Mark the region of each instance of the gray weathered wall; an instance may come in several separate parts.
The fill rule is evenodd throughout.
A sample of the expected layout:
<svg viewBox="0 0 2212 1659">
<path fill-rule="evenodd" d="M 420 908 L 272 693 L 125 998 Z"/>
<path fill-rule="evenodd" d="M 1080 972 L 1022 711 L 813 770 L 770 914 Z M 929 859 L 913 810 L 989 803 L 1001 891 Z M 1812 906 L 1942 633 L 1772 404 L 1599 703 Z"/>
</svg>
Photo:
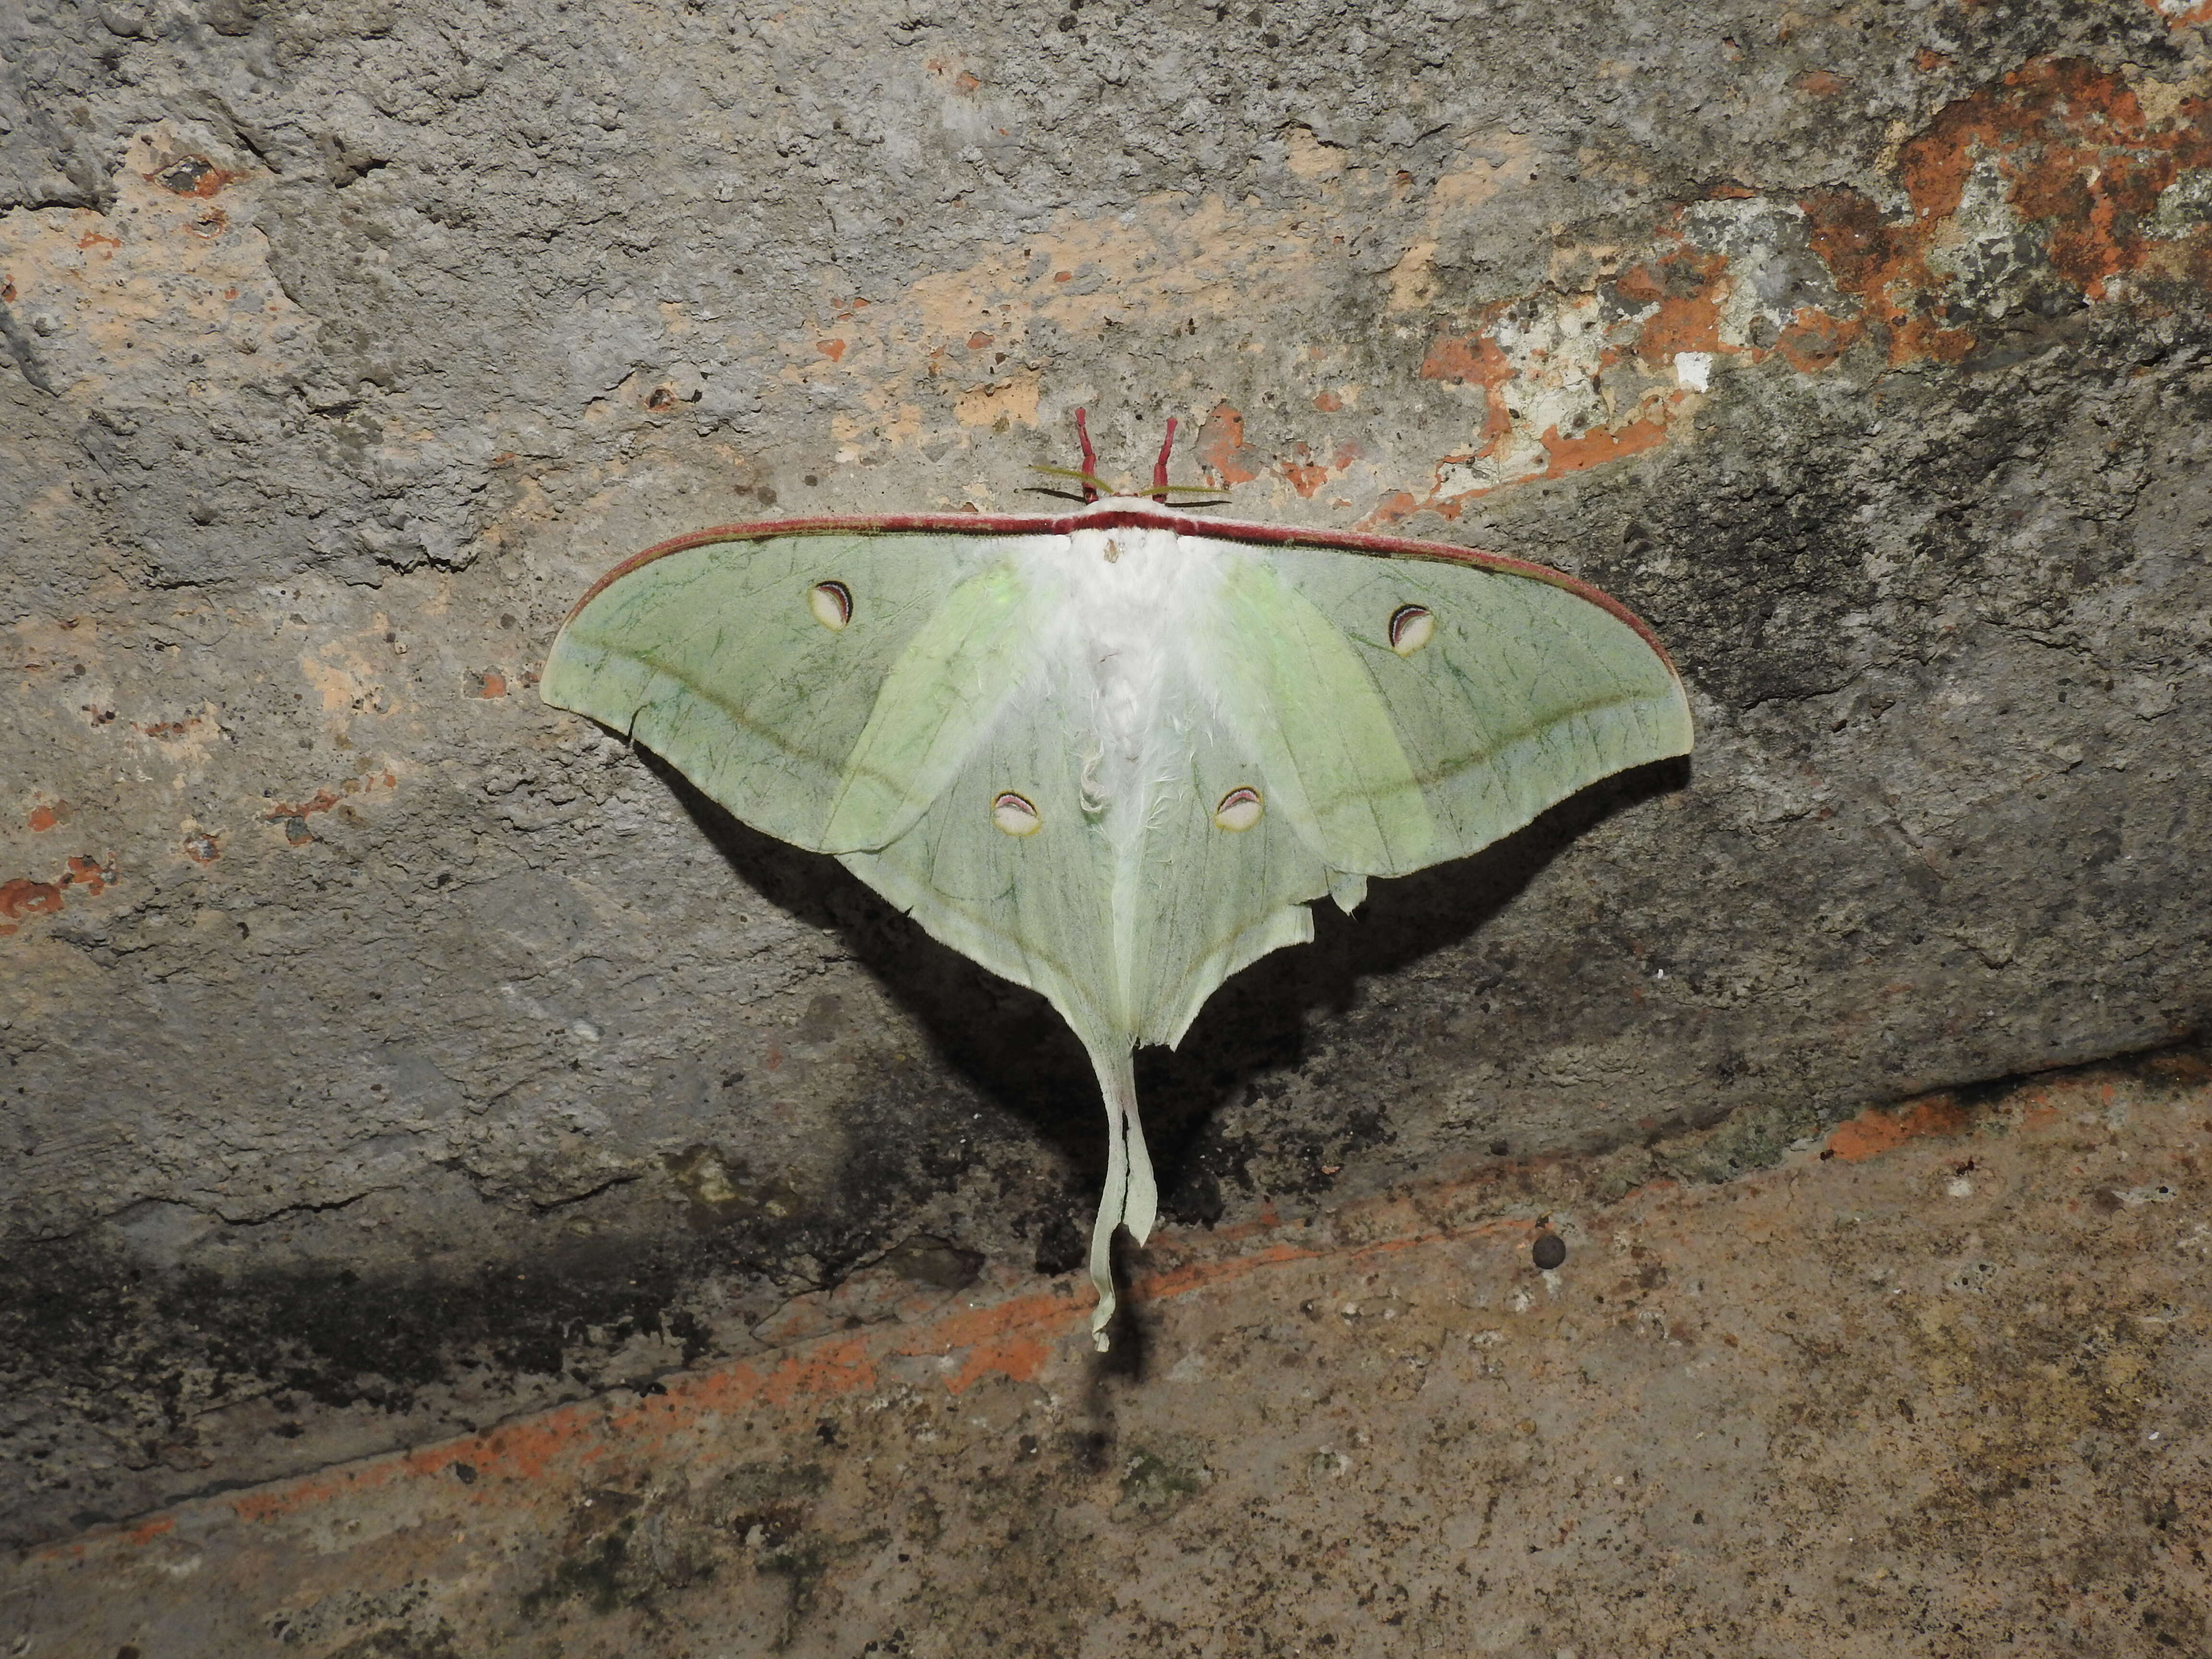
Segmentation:
<svg viewBox="0 0 2212 1659">
<path fill-rule="evenodd" d="M 1183 469 L 1232 488 L 1239 514 L 1428 535 L 1560 564 L 1650 617 L 1683 665 L 1701 726 L 1696 759 L 1595 791 L 1488 855 L 1398 884 L 1220 993 L 1182 1051 L 1142 1068 L 1173 1225 L 1297 1209 L 1530 1149 L 1607 1146 L 1739 1111 L 1743 1162 L 1859 1103 L 2168 1042 L 2208 1013 L 2212 514 L 2212 76 L 2203 3 L 1515 6 L 750 7 L 481 0 L 21 0 L 0 11 L 0 1042 L 7 1283 L 0 1326 L 0 1484 L 8 1537 L 34 1538 L 779 1340 L 788 1299 L 874 1262 L 927 1282 L 1073 1267 L 1103 1157 L 1085 1067 L 1048 1010 L 942 951 L 831 865 L 758 839 L 605 734 L 537 703 L 532 674 L 565 608 L 606 564 L 667 533 L 764 512 L 1021 507 L 1087 404 L 1109 468 L 1140 468 L 1167 415 L 1190 422 Z"/>
</svg>

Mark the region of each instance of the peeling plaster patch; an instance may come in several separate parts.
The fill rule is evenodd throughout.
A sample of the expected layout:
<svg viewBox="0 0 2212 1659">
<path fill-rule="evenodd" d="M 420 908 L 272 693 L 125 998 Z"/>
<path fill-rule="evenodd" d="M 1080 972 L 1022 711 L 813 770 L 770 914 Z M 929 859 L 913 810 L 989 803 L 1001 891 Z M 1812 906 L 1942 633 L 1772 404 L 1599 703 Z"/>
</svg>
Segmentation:
<svg viewBox="0 0 2212 1659">
<path fill-rule="evenodd" d="M 831 421 L 842 461 L 933 444 L 963 430 L 1037 424 L 1065 413 L 1030 366 L 1015 368 L 1034 329 L 1093 335 L 1107 326 L 1144 324 L 1249 329 L 1255 316 L 1291 310 L 1333 268 L 1351 280 L 1356 215 L 1389 205 L 1405 187 L 1397 173 L 1333 166 L 1334 151 L 1304 128 L 1290 128 L 1283 139 L 1291 169 L 1321 192 L 1322 202 L 1283 209 L 1162 191 L 1110 216 L 1063 211 L 1051 225 L 959 270 L 927 275 L 896 293 L 830 301 L 781 339 L 781 385 L 833 391 L 843 405 Z M 1391 307 L 1415 311 L 1433 301 L 1437 250 L 1525 168 L 1532 140 L 1503 132 L 1463 144 L 1461 161 L 1437 178 L 1391 280 Z"/>
<path fill-rule="evenodd" d="M 2117 279 L 2143 270 L 2200 284 L 2212 270 L 2212 241 L 2195 225 L 2176 236 L 2161 234 L 2160 199 L 2176 185 L 2191 189 L 2190 172 L 2212 166 L 2212 100 L 2202 95 L 2140 97 L 2122 77 L 2075 59 L 2030 62 L 1999 82 L 1948 105 L 1922 132 L 1899 147 L 1895 167 L 1909 210 L 1894 221 L 1855 191 L 1818 191 L 1803 203 L 1814 222 L 1814 246 L 1841 288 L 1863 302 L 1864 326 L 1886 346 L 1890 362 L 1961 360 L 1978 345 L 1986 325 L 2021 307 L 2115 300 Z"/>
<path fill-rule="evenodd" d="M 1441 461 L 1424 498 L 1402 492 L 1384 501 L 1363 523 L 1388 523 L 1427 507 L 1455 516 L 1458 502 L 1526 479 L 1556 477 L 1657 446 L 1674 414 L 1692 394 L 1676 374 L 1675 351 L 1717 345 L 1717 276 L 1662 277 L 1653 272 L 1670 262 L 1662 258 L 1636 268 L 1604 291 L 1541 296 L 1492 308 L 1474 333 L 1447 332 L 1432 342 L 1421 371 L 1424 377 L 1481 386 L 1486 397 L 1483 416 L 1469 451 Z"/>
<path fill-rule="evenodd" d="M 2171 30 L 2178 31 L 2196 25 L 2212 21 L 2212 0 L 2146 0 L 2153 12 L 2166 22 Z"/>
<path fill-rule="evenodd" d="M 1712 366 L 1726 355 L 1817 374 L 1869 335 L 1896 364 L 1924 356 L 1957 362 L 2014 311 L 2080 303 L 2118 299 L 2118 277 L 2143 269 L 2212 280 L 2212 228 L 2182 204 L 2212 198 L 2212 100 L 2153 82 L 2142 99 L 2118 77 L 2076 62 L 2043 60 L 1945 108 L 1922 133 L 1899 143 L 1893 161 L 1911 209 L 1894 223 L 1863 197 L 1843 190 L 1785 203 L 1730 187 L 1683 208 L 1617 276 L 1496 305 L 1431 337 L 1421 376 L 1481 388 L 1486 404 L 1467 451 L 1441 458 L 1425 490 L 1390 492 L 1361 522 L 1383 526 L 1427 510 L 1454 519 L 1467 501 L 1511 484 L 1607 464 L 1661 446 L 1678 428 L 1684 400 L 1709 392 Z M 1434 243 L 1413 245 L 1392 276 L 1392 305 L 1426 283 Z"/>
<path fill-rule="evenodd" d="M 1276 463 L 1273 471 L 1288 483 L 1301 498 L 1311 499 L 1333 476 L 1341 474 L 1364 455 L 1360 447 L 1347 441 L 1338 445 L 1328 459 L 1317 458 L 1303 441 L 1293 445 L 1290 454 Z"/>
<path fill-rule="evenodd" d="M 326 714 L 366 712 L 386 715 L 403 705 L 387 691 L 383 672 L 368 653 L 375 647 L 356 648 L 334 639 L 298 659 L 300 666 Z M 383 616 L 377 616 L 369 633 L 373 638 L 391 632 Z M 386 641 L 387 650 L 398 641 Z"/>
<path fill-rule="evenodd" d="M 1346 156 L 1343 149 L 1325 144 L 1308 128 L 1295 125 L 1285 133 L 1286 164 L 1294 175 L 1309 182 L 1336 178 L 1346 169 Z"/>
<path fill-rule="evenodd" d="M 1002 247 L 967 268 L 928 275 L 872 304 L 845 300 L 793 331 L 781 343 L 781 384 L 795 387 L 834 386 L 848 406 L 839 414 L 837 435 L 855 458 L 873 449 L 916 447 L 977 428 L 1035 424 L 1060 414 L 1021 356 L 1033 328 L 1082 335 L 1129 321 L 1244 328 L 1272 305 L 1288 311 L 1316 279 L 1316 266 L 1350 266 L 1347 240 L 1325 213 L 1161 193 L 1106 218 L 1064 212 L 1049 228 Z M 1324 179 L 1333 201 L 1386 197 L 1389 187 L 1365 175 Z M 843 343 L 833 362 L 817 344 L 832 337 Z"/>
<path fill-rule="evenodd" d="M 1265 464 L 1264 459 L 1244 441 L 1244 419 L 1242 413 L 1224 401 L 1210 412 L 1192 447 L 1200 465 L 1220 480 L 1224 487 L 1257 479 Z"/>
<path fill-rule="evenodd" d="M 215 148 L 165 121 L 133 137 L 114 176 L 116 198 L 110 209 L 17 209 L 0 216 L 0 256 L 16 295 L 13 303 L 37 331 L 42 373 L 61 395 L 77 404 L 127 404 L 124 392 L 148 385 L 146 357 L 164 355 L 166 382 L 204 389 L 219 380 L 227 389 L 277 383 L 304 368 L 315 319 L 290 301 L 269 269 L 268 241 L 253 223 L 262 176 L 240 166 L 218 166 L 195 152 Z M 191 169 L 190 187 L 179 190 L 179 167 Z M 209 336 L 218 337 L 223 349 L 207 349 Z"/>
<path fill-rule="evenodd" d="M 1433 240 L 1422 240 L 1411 245 L 1391 271 L 1388 309 L 1395 312 L 1410 311 L 1424 306 L 1433 297 L 1434 287 L 1431 270 L 1438 244 Z"/>
</svg>

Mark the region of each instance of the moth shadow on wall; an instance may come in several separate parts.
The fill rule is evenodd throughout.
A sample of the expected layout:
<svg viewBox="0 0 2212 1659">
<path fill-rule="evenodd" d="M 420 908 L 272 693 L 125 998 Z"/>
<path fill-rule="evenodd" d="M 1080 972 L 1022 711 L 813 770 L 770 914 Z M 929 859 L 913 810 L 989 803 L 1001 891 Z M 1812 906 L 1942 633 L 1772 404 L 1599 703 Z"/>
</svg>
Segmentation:
<svg viewBox="0 0 2212 1659">
<path fill-rule="evenodd" d="M 1166 1213 L 1181 1221 L 1210 1221 L 1220 1208 L 1190 1166 L 1192 1148 L 1214 1111 L 1264 1074 L 1295 1070 L 1306 1056 L 1309 1015 L 1350 1010 L 1362 979 L 1393 973 L 1471 936 L 1500 912 L 1573 842 L 1613 815 L 1688 785 L 1692 763 L 1685 757 L 1638 767 L 1590 786 L 1479 854 L 1373 885 L 1364 905 L 1346 917 L 1325 898 L 1314 903 L 1317 934 L 1312 945 L 1279 951 L 1249 967 L 1215 993 L 1177 1049 L 1140 1049 L 1136 1060 L 1139 1094 Z M 1096 1084 L 1083 1048 L 1042 996 L 1001 980 L 936 940 L 828 856 L 796 848 L 745 826 L 649 750 L 634 751 L 660 779 L 744 883 L 805 924 L 830 930 L 933 1040 L 939 1057 L 988 1099 L 1030 1121 L 1066 1158 L 1091 1203 L 1104 1171 L 1104 1134 Z M 1067 1267 L 1080 1261 L 1079 1238 L 1070 1234 Z"/>
</svg>

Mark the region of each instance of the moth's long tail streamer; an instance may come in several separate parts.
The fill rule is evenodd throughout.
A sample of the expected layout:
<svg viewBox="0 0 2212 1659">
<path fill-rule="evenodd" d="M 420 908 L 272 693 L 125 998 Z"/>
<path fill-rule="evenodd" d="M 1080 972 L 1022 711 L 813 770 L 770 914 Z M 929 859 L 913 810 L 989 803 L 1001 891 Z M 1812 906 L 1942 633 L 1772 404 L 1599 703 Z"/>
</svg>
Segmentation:
<svg viewBox="0 0 2212 1659">
<path fill-rule="evenodd" d="M 1090 1251 L 1090 1273 L 1099 1300 L 1091 1322 L 1095 1345 L 1102 1353 L 1110 1347 L 1107 1329 L 1117 1306 L 1110 1247 L 1115 1227 L 1125 1226 L 1139 1246 L 1147 1240 L 1157 1217 L 1157 1189 L 1139 1114 L 1132 1048 L 1119 1046 L 1109 1052 L 1093 1051 L 1092 1057 L 1106 1110 L 1109 1137 L 1109 1165 Z"/>
</svg>

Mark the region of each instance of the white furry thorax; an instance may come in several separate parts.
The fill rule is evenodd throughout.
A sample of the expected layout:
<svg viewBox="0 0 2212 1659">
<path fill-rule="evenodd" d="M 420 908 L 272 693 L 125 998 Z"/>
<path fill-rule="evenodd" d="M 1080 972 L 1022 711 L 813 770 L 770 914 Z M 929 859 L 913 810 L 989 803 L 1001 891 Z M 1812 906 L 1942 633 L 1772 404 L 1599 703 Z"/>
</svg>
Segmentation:
<svg viewBox="0 0 2212 1659">
<path fill-rule="evenodd" d="M 1169 762 L 1170 740 L 1199 711 L 1192 705 L 1198 665 L 1188 659 L 1199 617 L 1215 602 L 1229 550 L 1218 542 L 1182 536 L 1165 525 L 1125 524 L 1109 528 L 1075 528 L 1065 535 L 1024 539 L 1024 573 L 1054 594 L 1049 638 L 1040 641 L 1067 692 L 1089 705 L 1087 751 L 1077 757 L 1084 773 L 1086 811 L 1101 817 L 1116 838 L 1138 828 L 1152 785 Z M 1147 500 L 1110 497 L 1096 503 L 1091 512 L 1167 514 Z"/>
</svg>

